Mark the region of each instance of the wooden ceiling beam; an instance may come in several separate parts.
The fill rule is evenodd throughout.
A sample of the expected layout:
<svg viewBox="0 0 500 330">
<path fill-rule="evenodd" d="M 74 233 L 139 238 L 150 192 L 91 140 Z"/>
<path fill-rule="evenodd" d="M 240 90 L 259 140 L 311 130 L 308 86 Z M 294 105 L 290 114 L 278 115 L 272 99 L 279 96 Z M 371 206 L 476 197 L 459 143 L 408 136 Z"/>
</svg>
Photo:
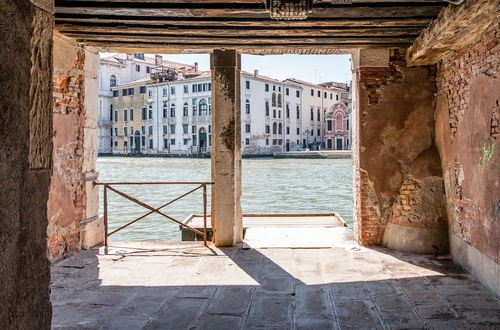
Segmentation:
<svg viewBox="0 0 500 330">
<path fill-rule="evenodd" d="M 301 21 L 279 21 L 252 19 L 232 20 L 221 20 L 191 19 L 187 18 L 181 19 L 163 19 L 147 17 L 120 18 L 115 17 L 56 16 L 56 27 L 63 27 L 67 24 L 86 26 L 121 26 L 125 27 L 130 26 L 140 27 L 155 26 L 164 28 L 175 27 L 180 29 L 189 27 L 201 30 L 209 28 L 221 28 L 246 29 L 259 28 L 264 29 L 287 28 L 323 28 L 346 27 L 408 27 L 426 27 L 432 20 L 432 18 L 400 18 L 396 19 L 386 18 L 358 19 L 347 19 L 343 18 L 335 19 L 312 19 Z"/>
<path fill-rule="evenodd" d="M 221 19 L 244 18 L 258 18 L 269 19 L 269 12 L 264 8 L 253 9 L 217 8 L 212 9 L 180 8 L 168 8 L 160 7 L 156 8 L 142 7 L 133 7 L 131 3 L 130 7 L 116 7 L 56 6 L 56 16 L 59 14 L 84 16 L 82 15 L 95 16 L 102 16 L 135 17 L 139 16 L 152 18 L 161 17 L 171 17 L 179 19 L 184 17 L 205 18 Z M 402 17 L 436 17 L 444 6 L 440 5 L 427 5 L 425 6 L 378 6 L 374 7 L 368 6 L 333 6 L 317 9 L 310 14 L 309 18 L 378 18 L 391 18 L 396 19 Z"/>
<path fill-rule="evenodd" d="M 147 42 L 155 44 L 180 44 L 219 45 L 228 45 L 232 46 L 247 45 L 291 45 L 304 44 L 314 45 L 318 44 L 329 45 L 339 45 L 356 43 L 365 44 L 375 43 L 406 44 L 410 45 L 414 37 L 394 36 L 395 37 L 369 36 L 324 37 L 297 37 L 293 38 L 287 37 L 278 37 L 268 38 L 256 37 L 250 38 L 244 37 L 240 38 L 230 37 L 209 37 L 201 38 L 198 36 L 161 36 L 139 35 L 141 36 L 128 35 L 124 36 L 119 34 L 92 34 L 92 35 L 77 33 L 65 33 L 65 35 L 76 39 L 76 40 L 84 43 L 91 40 L 96 41 L 105 41 L 112 40 L 120 42 Z"/>
<path fill-rule="evenodd" d="M 88 45 L 94 47 L 101 51 L 108 51 L 134 53 L 163 53 L 167 54 L 186 53 L 209 53 L 214 49 L 235 49 L 239 52 L 246 54 L 256 54 L 303 53 L 334 53 L 339 50 L 346 52 L 352 49 L 361 48 L 389 48 L 408 47 L 407 43 L 371 43 L 353 42 L 342 44 L 335 44 L 337 45 L 317 43 L 313 45 L 296 44 L 292 43 L 279 45 L 261 44 L 248 45 L 236 44 L 223 44 L 217 43 L 209 44 L 187 43 L 178 44 L 176 43 L 155 43 L 147 41 L 143 42 L 122 42 L 111 39 L 109 40 L 88 40 L 84 42 Z"/>
<path fill-rule="evenodd" d="M 240 37 L 252 38 L 256 37 L 260 38 L 269 37 L 275 38 L 290 37 L 337 37 L 341 36 L 345 37 L 352 36 L 406 36 L 415 37 L 419 35 L 424 27 L 382 27 L 372 28 L 364 27 L 334 28 L 322 28 L 316 29 L 310 28 L 278 29 L 236 29 L 206 28 L 201 30 L 191 27 L 180 28 L 146 27 L 137 28 L 106 26 L 82 26 L 66 25 L 57 27 L 60 32 L 69 36 L 84 36 L 91 37 L 92 35 L 107 34 L 111 34 L 119 36 L 156 36 L 164 38 L 166 37 L 193 36 L 203 37 L 207 36 L 214 37 Z"/>
<path fill-rule="evenodd" d="M 158 4 L 156 3 L 165 4 L 181 4 L 185 5 L 194 4 L 198 5 L 215 4 L 223 5 L 232 4 L 263 4 L 266 0 L 91 0 L 92 2 L 101 3 L 145 3 Z M 352 0 L 352 4 L 372 4 L 383 3 L 387 4 L 396 3 L 408 3 L 413 4 L 417 3 L 421 4 L 432 3 L 438 3 L 442 4 L 443 0 Z M 89 2 L 89 0 L 55 0 L 56 4 L 67 3 L 75 3 Z"/>
</svg>

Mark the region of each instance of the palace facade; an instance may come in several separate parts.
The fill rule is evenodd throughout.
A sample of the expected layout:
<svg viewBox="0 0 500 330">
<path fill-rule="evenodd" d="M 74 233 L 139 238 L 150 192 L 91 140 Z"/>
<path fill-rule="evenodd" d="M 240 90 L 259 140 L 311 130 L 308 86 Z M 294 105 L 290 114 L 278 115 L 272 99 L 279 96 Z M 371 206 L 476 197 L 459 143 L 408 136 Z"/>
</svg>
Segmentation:
<svg viewBox="0 0 500 330">
<path fill-rule="evenodd" d="M 170 68 L 153 73 L 148 77 L 126 84 L 112 87 L 112 154 L 150 154 L 195 155 L 210 153 L 212 144 L 211 129 L 211 73 L 207 71 L 178 72 Z M 242 154 L 247 155 L 270 155 L 275 152 L 310 149 L 314 150 L 327 149 L 350 149 L 349 125 L 350 111 L 350 102 L 346 96 L 349 92 L 349 86 L 344 84 L 324 86 L 290 78 L 283 81 L 260 75 L 256 69 L 253 73 L 241 72 L 241 118 Z M 331 130 L 332 120 L 339 118 L 337 109 L 342 109 L 342 130 Z M 338 135 L 342 135 L 342 144 L 337 143 Z"/>
</svg>

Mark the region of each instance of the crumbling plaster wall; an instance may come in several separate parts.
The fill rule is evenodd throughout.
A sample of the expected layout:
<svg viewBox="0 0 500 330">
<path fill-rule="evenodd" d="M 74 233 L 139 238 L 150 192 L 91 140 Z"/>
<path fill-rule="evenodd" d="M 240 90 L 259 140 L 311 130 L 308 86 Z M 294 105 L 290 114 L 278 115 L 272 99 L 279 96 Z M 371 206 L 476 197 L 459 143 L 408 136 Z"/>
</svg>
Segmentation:
<svg viewBox="0 0 500 330">
<path fill-rule="evenodd" d="M 440 159 L 434 144 L 434 118 L 435 68 L 426 66 L 410 68 L 406 66 L 404 50 L 393 50 L 366 52 L 366 57 L 352 56 L 358 66 L 355 70 L 356 93 L 355 118 L 356 137 L 353 157 L 355 172 L 355 213 L 359 242 L 364 245 L 373 245 L 382 244 L 401 250 L 423 253 L 446 253 L 448 248 L 446 211 L 444 203 L 444 189 L 440 166 Z"/>
<path fill-rule="evenodd" d="M 73 40 L 54 33 L 53 109 L 53 142 L 54 146 L 53 155 L 53 171 L 48 206 L 48 252 L 50 260 L 56 260 L 82 247 L 87 247 L 99 242 L 94 240 L 102 237 L 98 232 L 103 230 L 98 215 L 98 189 L 92 185 L 92 181 L 97 179 L 95 168 L 97 153 L 97 84 L 98 56 L 97 52 L 79 45 Z"/>
<path fill-rule="evenodd" d="M 500 293 L 499 283 L 500 279 L 500 193 L 499 123 L 500 109 L 500 62 L 499 24 L 498 19 L 472 43 L 450 53 L 438 63 L 437 80 L 436 125 L 436 142 L 441 158 L 446 190 L 446 199 L 450 228 L 451 251 L 455 260 L 461 264 L 499 295 Z"/>
<path fill-rule="evenodd" d="M 0 153 L 0 267 L 0 329 L 29 329 L 35 327 L 43 329 L 50 329 L 51 311 L 49 296 L 49 263 L 46 252 L 47 204 L 49 189 L 52 154 L 52 124 L 51 95 L 53 10 L 51 1 L 5 0 L 0 6 L 1 27 L 0 40 L 0 49 L 3 59 L 0 63 L 0 130 L 1 134 Z"/>
</svg>

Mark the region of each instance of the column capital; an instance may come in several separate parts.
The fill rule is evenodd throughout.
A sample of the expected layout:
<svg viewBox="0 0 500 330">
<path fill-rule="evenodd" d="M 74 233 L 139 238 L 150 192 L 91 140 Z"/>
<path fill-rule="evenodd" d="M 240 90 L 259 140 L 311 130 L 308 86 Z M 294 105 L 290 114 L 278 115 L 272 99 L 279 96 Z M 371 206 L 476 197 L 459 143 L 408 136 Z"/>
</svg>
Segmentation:
<svg viewBox="0 0 500 330">
<path fill-rule="evenodd" d="M 237 69 L 241 69 L 241 56 L 236 50 L 232 49 L 214 49 L 211 57 L 211 61 L 210 65 L 212 70 L 215 67 L 236 67 Z"/>
<path fill-rule="evenodd" d="M 360 67 L 389 67 L 389 61 L 390 49 L 386 48 L 387 49 L 357 49 L 352 52 L 352 71 Z"/>
</svg>

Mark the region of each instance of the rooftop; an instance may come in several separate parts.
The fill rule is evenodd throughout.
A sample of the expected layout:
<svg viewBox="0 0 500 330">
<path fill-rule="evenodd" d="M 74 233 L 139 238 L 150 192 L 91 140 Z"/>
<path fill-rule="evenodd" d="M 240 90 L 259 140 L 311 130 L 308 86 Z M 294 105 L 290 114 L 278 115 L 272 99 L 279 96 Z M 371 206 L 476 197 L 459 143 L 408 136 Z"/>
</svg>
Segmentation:
<svg viewBox="0 0 500 330">
<path fill-rule="evenodd" d="M 166 59 L 162 57 L 161 65 L 178 70 L 185 69 L 189 69 L 194 70 L 195 66 L 193 65 L 172 61 Z M 119 53 L 114 55 L 101 58 L 101 61 L 109 61 L 119 63 L 122 61 L 127 60 L 129 54 L 123 53 Z M 155 67 L 156 63 L 154 57 L 145 56 L 144 59 L 134 57 L 131 59 L 135 62 L 149 64 Z"/>
</svg>

